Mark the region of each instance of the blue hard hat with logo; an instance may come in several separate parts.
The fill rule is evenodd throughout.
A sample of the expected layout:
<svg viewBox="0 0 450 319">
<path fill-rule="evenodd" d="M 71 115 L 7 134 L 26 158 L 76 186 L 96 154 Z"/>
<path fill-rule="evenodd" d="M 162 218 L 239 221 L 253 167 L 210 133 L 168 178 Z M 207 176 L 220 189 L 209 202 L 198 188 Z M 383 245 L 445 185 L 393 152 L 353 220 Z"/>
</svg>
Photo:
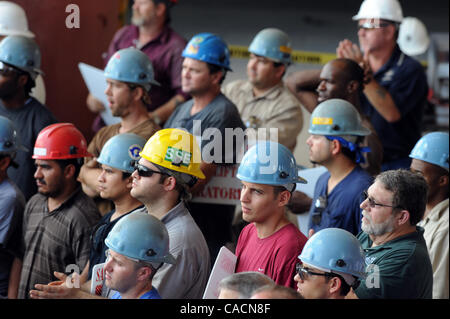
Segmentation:
<svg viewBox="0 0 450 319">
<path fill-rule="evenodd" d="M 141 261 L 155 263 L 164 263 L 175 264 L 175 258 L 169 253 L 169 236 L 165 225 L 157 218 L 145 212 L 139 211 L 127 215 L 119 220 L 114 226 L 105 240 L 107 247 L 117 253 L 129 258 Z"/>
<path fill-rule="evenodd" d="M 222 67 L 227 70 L 231 71 L 230 64 L 230 57 L 229 50 L 226 43 L 218 36 L 214 34 L 208 33 L 201 33 L 194 36 L 188 43 L 182 53 L 183 57 L 191 58 L 197 60 Z"/>
<path fill-rule="evenodd" d="M 278 186 L 285 186 L 300 183 L 307 183 L 307 181 L 298 176 L 298 169 L 295 158 L 288 148 L 279 143 L 271 141 L 259 141 L 246 152 L 243 157 L 236 176 L 242 181 L 251 183 Z"/>
<path fill-rule="evenodd" d="M 265 57 L 277 62 L 285 64 L 291 64 L 291 52 L 292 54 L 291 42 L 287 34 L 279 29 L 273 28 L 266 28 L 259 32 L 255 37 L 251 43 L 249 47 L 248 51 L 256 55 Z"/>
<path fill-rule="evenodd" d="M 347 274 L 360 278 L 365 277 L 365 256 L 361 244 L 355 236 L 346 230 L 338 228 L 327 228 L 319 231 L 309 238 L 304 247 L 301 253 L 298 257 L 302 262 L 326 272 L 335 272 Z"/>
<path fill-rule="evenodd" d="M 445 132 L 432 132 L 423 136 L 416 144 L 410 154 L 409 157 L 433 164 L 441 167 L 449 171 L 449 134 Z"/>
<path fill-rule="evenodd" d="M 0 154 L 4 154 L 13 155 L 19 150 L 28 151 L 28 149 L 21 145 L 19 134 L 15 128 L 13 122 L 4 116 L 0 116 Z"/>
<path fill-rule="evenodd" d="M 22 36 L 9 36 L 0 41 L 0 61 L 13 66 L 25 72 L 29 73 L 34 81 L 39 74 L 44 74 L 40 68 L 41 66 L 41 53 L 39 48 L 35 41 L 31 38 Z"/>
<path fill-rule="evenodd" d="M 131 173 L 134 171 L 133 162 L 139 160 L 140 156 L 139 154 L 147 141 L 145 139 L 133 133 L 122 133 L 114 136 L 107 141 L 103 147 L 99 156 L 97 162 L 117 169 L 123 171 Z"/>
<path fill-rule="evenodd" d="M 152 84 L 160 86 L 160 85 L 154 78 L 154 71 L 152 63 L 148 56 L 138 49 L 130 47 L 131 48 L 122 49 L 113 54 L 109 60 L 104 70 L 104 77 L 115 80 L 139 85 L 143 87 L 148 91 Z"/>
<path fill-rule="evenodd" d="M 370 134 L 370 130 L 362 125 L 361 117 L 355 107 L 347 101 L 340 99 L 329 99 L 317 105 L 311 115 L 309 131 L 310 134 L 319 135 L 341 136 L 345 135 L 366 136 Z"/>
</svg>

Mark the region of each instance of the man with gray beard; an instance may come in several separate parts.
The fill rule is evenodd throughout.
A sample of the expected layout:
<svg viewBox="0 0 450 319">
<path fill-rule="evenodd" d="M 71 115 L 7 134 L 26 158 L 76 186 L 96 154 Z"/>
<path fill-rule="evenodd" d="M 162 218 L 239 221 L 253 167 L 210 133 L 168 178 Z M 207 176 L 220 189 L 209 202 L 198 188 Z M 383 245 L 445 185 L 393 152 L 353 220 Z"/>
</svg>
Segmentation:
<svg viewBox="0 0 450 319">
<path fill-rule="evenodd" d="M 432 295 L 433 277 L 431 264 L 423 234 L 423 228 L 416 226 L 424 214 L 427 201 L 428 185 L 421 175 L 401 169 L 386 171 L 377 176 L 374 182 L 365 193 L 365 200 L 360 204 L 363 210 L 362 231 L 357 237 L 366 253 L 367 276 L 357 289 L 349 293 L 348 298 L 372 299 L 376 298 L 389 299 L 431 299 Z"/>
</svg>

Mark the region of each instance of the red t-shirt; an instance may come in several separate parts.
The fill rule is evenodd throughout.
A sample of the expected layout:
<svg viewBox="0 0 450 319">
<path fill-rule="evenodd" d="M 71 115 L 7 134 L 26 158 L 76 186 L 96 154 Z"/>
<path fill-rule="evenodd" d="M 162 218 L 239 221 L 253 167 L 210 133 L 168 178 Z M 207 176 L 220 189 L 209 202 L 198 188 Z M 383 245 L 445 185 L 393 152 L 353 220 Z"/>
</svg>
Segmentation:
<svg viewBox="0 0 450 319">
<path fill-rule="evenodd" d="M 262 239 L 258 238 L 256 228 L 252 222 L 244 228 L 239 237 L 236 249 L 236 255 L 238 259 L 235 272 L 254 271 L 260 272 L 270 277 L 278 284 L 290 287 L 296 289 L 296 285 L 294 280 L 295 272 L 295 266 L 298 261 L 299 256 L 307 239 L 293 223 L 284 226 L 269 237 Z"/>
</svg>

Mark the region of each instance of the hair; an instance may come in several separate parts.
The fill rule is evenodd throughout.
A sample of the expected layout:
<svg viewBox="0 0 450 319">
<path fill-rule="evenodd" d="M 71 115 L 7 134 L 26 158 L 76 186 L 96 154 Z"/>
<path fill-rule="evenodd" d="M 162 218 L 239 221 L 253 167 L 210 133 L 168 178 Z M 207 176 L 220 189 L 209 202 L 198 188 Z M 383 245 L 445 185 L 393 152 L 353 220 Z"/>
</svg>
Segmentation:
<svg viewBox="0 0 450 319">
<path fill-rule="evenodd" d="M 224 68 L 220 66 L 214 64 L 206 63 L 208 67 L 210 74 L 214 74 L 218 72 L 222 72 L 223 74 L 223 75 L 219 83 L 220 84 L 222 84 L 225 79 L 227 74 L 227 70 Z"/>
<path fill-rule="evenodd" d="M 297 291 L 292 288 L 281 285 L 273 284 L 269 284 L 257 289 L 253 292 L 252 296 L 256 295 L 257 293 L 266 292 L 270 294 L 270 299 L 303 299 L 303 296 L 297 292 Z"/>
<path fill-rule="evenodd" d="M 174 177 L 176 182 L 175 189 L 179 194 L 179 201 L 187 201 L 191 199 L 191 194 L 188 189 L 193 185 L 189 185 L 189 182 L 186 182 L 187 179 L 194 180 L 196 183 L 195 177 L 187 174 L 174 171 L 153 163 L 161 172 L 166 174 L 160 174 L 159 184 L 161 184 L 169 177 Z"/>
<path fill-rule="evenodd" d="M 166 13 L 165 24 L 168 25 L 170 24 L 171 20 L 170 10 L 174 3 L 169 0 L 152 0 L 155 5 L 157 5 L 161 3 L 165 5 L 166 9 Z"/>
<path fill-rule="evenodd" d="M 267 276 L 261 273 L 252 271 L 242 272 L 233 274 L 221 280 L 219 284 L 219 290 L 226 289 L 235 291 L 239 293 L 239 299 L 246 299 L 250 298 L 257 289 L 267 285 L 273 285 L 275 284 L 273 280 Z"/>
<path fill-rule="evenodd" d="M 162 265 L 163 264 L 156 265 L 153 263 L 144 261 L 134 262 L 135 271 L 136 270 L 142 267 L 147 267 L 151 269 L 151 273 L 148 279 L 150 281 L 152 280 L 157 271 Z"/>
<path fill-rule="evenodd" d="M 132 173 L 126 172 L 122 172 L 122 180 L 124 180 L 130 177 L 131 177 Z"/>
<path fill-rule="evenodd" d="M 341 296 L 346 296 L 349 292 L 351 288 L 351 287 L 342 276 L 333 272 L 331 272 L 332 276 L 325 276 L 325 282 L 327 283 L 332 279 L 330 278 L 336 277 L 340 280 L 341 284 L 339 293 L 340 293 Z"/>
<path fill-rule="evenodd" d="M 149 90 L 145 89 L 142 85 L 134 84 L 135 83 L 123 82 L 126 83 L 130 90 L 134 90 L 139 87 L 142 89 L 143 93 L 141 100 L 141 101 L 147 109 L 148 109 L 151 104 L 151 98 L 150 100 Z"/>
<path fill-rule="evenodd" d="M 423 218 L 427 202 L 428 186 L 425 179 L 420 175 L 404 169 L 399 169 L 397 170 L 391 170 L 383 172 L 376 177 L 375 182 L 378 181 L 383 184 L 385 189 L 393 193 L 393 201 L 392 206 L 409 211 L 410 216 L 409 220 L 411 225 L 415 225 Z"/>
<path fill-rule="evenodd" d="M 79 174 L 81 167 L 83 164 L 83 158 L 73 158 L 75 159 L 71 159 L 55 160 L 55 161 L 59 166 L 62 169 L 60 170 L 64 170 L 67 166 L 72 165 L 75 167 L 74 179 L 76 180 Z"/>
</svg>

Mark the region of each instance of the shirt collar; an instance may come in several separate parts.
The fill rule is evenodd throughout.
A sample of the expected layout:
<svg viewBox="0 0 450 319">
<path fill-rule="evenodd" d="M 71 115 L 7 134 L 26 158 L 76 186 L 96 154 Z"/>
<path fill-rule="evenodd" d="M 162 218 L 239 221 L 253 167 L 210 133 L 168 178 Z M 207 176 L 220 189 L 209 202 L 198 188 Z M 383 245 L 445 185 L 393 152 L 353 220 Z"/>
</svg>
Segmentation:
<svg viewBox="0 0 450 319">
<path fill-rule="evenodd" d="M 252 84 L 248 81 L 246 81 L 243 86 L 242 84 L 241 90 L 244 91 L 247 95 L 248 101 L 255 101 L 263 99 L 272 100 L 274 100 L 278 98 L 281 93 L 283 88 L 283 84 L 282 81 L 270 89 L 266 91 L 263 95 L 256 97 L 253 94 L 253 89 Z"/>
<path fill-rule="evenodd" d="M 167 43 L 170 39 L 170 28 L 168 25 L 164 25 L 162 30 L 160 34 L 154 39 L 146 43 L 139 48 L 142 49 L 148 45 L 152 43 Z M 137 47 L 139 36 L 139 27 L 134 25 L 133 26 L 134 41 L 134 45 Z"/>
<path fill-rule="evenodd" d="M 161 220 L 164 224 L 168 224 L 169 223 L 176 218 L 186 213 L 186 209 L 185 205 L 183 201 L 180 201 L 180 202 L 165 214 L 161 219 Z"/>
<path fill-rule="evenodd" d="M 438 204 L 431 210 L 426 218 L 431 220 L 432 221 L 436 222 L 439 221 L 446 210 L 449 206 L 449 200 L 447 197 L 447 199 L 443 201 Z"/>
</svg>

